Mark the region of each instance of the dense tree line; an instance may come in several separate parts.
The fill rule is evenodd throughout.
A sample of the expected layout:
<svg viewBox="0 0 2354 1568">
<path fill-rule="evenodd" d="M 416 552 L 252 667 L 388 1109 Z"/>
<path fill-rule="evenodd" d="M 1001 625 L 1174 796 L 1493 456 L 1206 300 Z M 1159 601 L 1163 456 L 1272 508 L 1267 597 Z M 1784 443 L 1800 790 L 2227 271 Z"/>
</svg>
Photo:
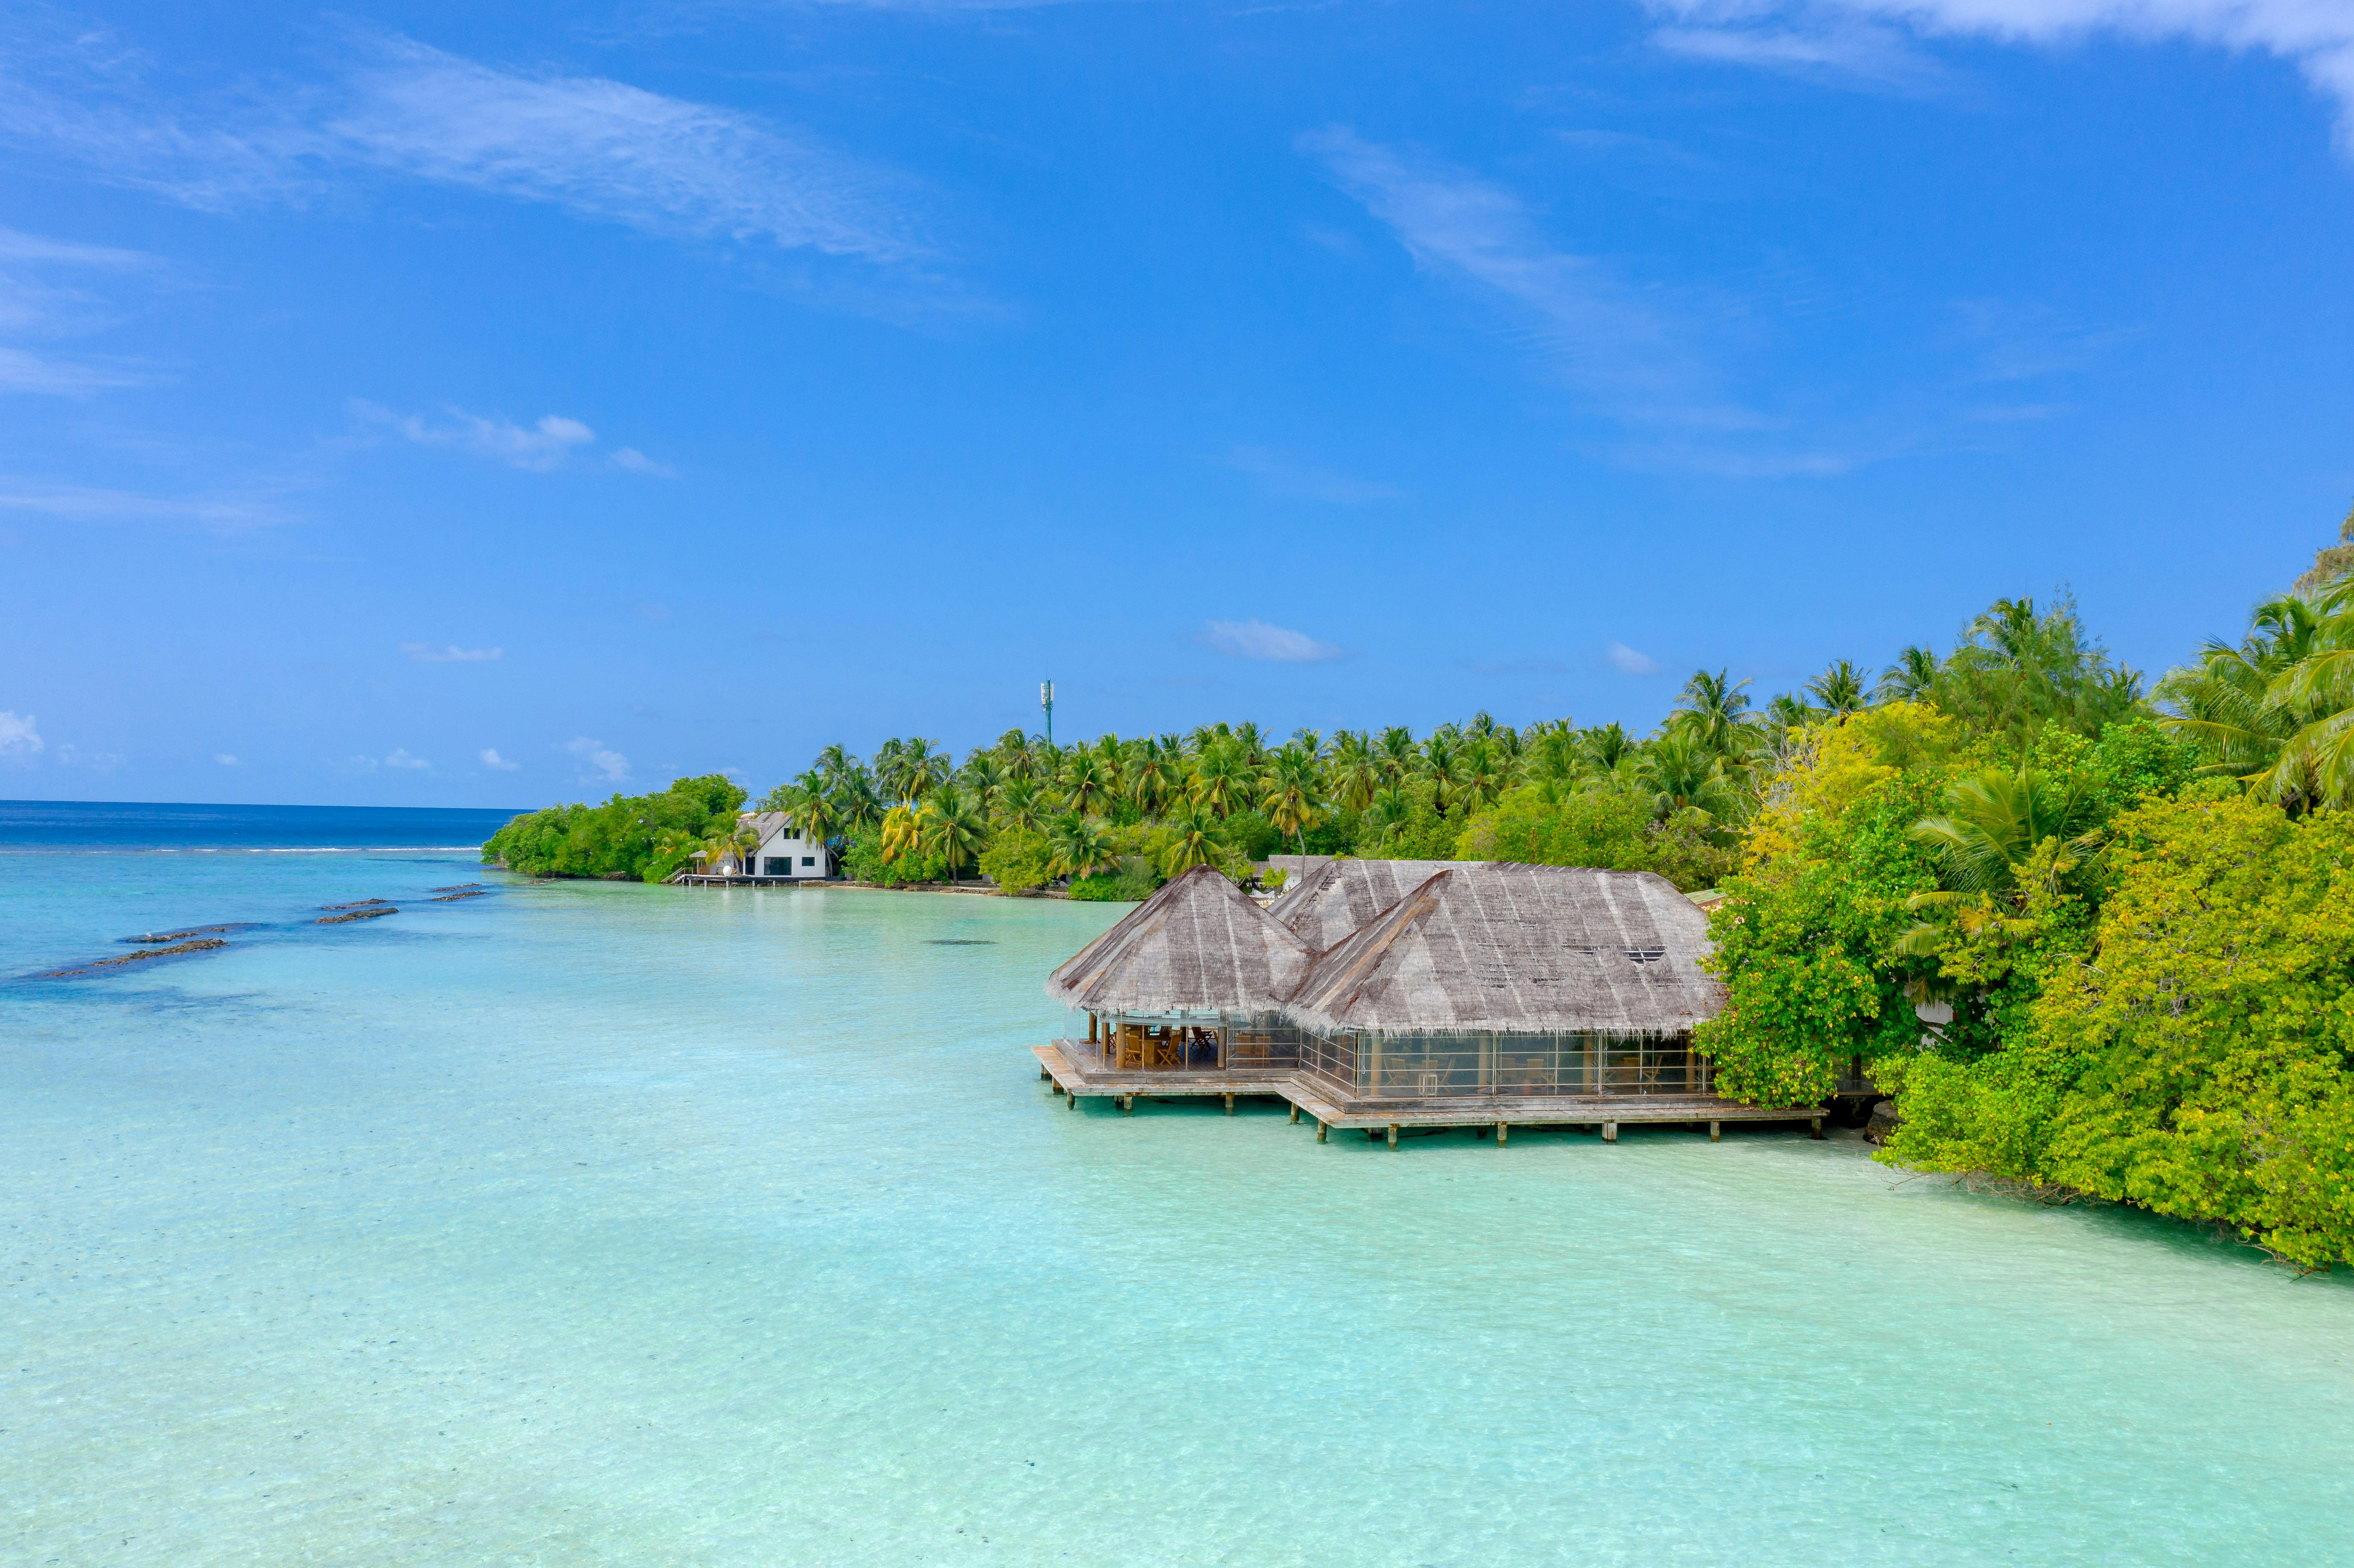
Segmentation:
<svg viewBox="0 0 2354 1568">
<path fill-rule="evenodd" d="M 834 746 L 760 802 L 838 846 L 843 871 L 863 881 L 907 883 L 984 874 L 1010 892 L 1067 878 L 1073 897 L 1135 898 L 1189 866 L 1208 863 L 1238 878 L 1278 849 L 1370 856 L 1495 859 L 1656 871 L 1686 889 L 1720 888 L 1711 930 L 1731 1005 L 1699 1034 L 1725 1093 L 1761 1103 L 1811 1103 L 1860 1065 L 1902 1107 L 1882 1158 L 1921 1169 L 1986 1174 L 2056 1195 L 2092 1194 L 2224 1226 L 2303 1266 L 2354 1259 L 2354 516 L 2291 590 L 2257 607 L 2240 641 L 2211 643 L 2149 689 L 2086 631 L 2073 602 L 1998 601 L 1944 652 L 1913 647 L 1871 675 L 1846 660 L 1761 708 L 1723 672 L 1694 673 L 1669 717 L 1649 736 L 1557 720 L 1514 729 L 1482 714 L 1419 736 L 1402 727 L 1270 736 L 1250 723 L 1058 746 L 1016 730 L 956 758 L 927 738 L 890 739 L 864 760 Z M 484 853 L 535 874 L 660 877 L 740 845 L 736 786 L 706 777 L 654 795 L 536 812 L 503 829 Z"/>
</svg>

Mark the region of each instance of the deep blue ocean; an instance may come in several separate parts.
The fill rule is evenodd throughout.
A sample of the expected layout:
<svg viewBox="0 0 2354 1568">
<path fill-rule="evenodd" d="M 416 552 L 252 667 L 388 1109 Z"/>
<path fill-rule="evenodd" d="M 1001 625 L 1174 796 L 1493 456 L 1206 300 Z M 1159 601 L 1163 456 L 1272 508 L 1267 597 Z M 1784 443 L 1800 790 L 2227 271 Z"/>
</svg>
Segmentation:
<svg viewBox="0 0 2354 1568">
<path fill-rule="evenodd" d="M 1560 1131 L 1325 1143 L 1271 1107 L 1066 1105 L 1042 1085 L 1028 1049 L 1062 1022 L 1041 982 L 1125 906 L 832 889 L 699 889 L 527 880 L 483 869 L 472 848 L 505 813 L 16 805 L 0 809 L 0 1555 L 5 1564 L 2270 1564 L 2354 1562 L 2354 1289 L 2344 1277 L 2300 1277 L 2221 1237 L 2121 1209 L 2038 1204 L 1882 1168 L 1854 1135 L 1628 1128 L 1618 1145 Z M 222 926 L 221 948 L 91 970 L 144 933 Z M 323 926 L 338 905 L 398 913 Z"/>
</svg>

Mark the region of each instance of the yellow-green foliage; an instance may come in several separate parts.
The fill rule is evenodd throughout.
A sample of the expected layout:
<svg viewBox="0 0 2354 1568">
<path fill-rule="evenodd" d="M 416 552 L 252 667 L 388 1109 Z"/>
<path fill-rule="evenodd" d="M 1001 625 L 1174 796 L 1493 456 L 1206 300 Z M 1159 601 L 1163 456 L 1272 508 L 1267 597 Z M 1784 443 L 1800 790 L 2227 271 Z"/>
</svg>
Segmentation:
<svg viewBox="0 0 2354 1568">
<path fill-rule="evenodd" d="M 1967 736 L 1956 722 L 1925 704 L 1896 702 L 1856 713 L 1840 722 L 1810 727 L 1770 783 L 1764 800 L 1743 842 L 1743 869 L 1753 870 L 1768 862 L 1800 854 L 1808 821 L 1833 826 L 1867 790 L 1906 771 L 1942 766 L 1965 751 Z"/>
<path fill-rule="evenodd" d="M 1969 1062 L 1923 1055 L 1909 1065 L 1901 1129 L 1883 1157 L 1927 1169 L 1982 1171 L 2132 1202 L 2168 1215 L 2222 1222 L 2288 1259 L 2311 1267 L 2354 1259 L 2354 819 L 2334 812 L 2298 821 L 2258 801 L 2154 800 L 2116 819 L 2094 953 L 2049 972 L 2028 1024 L 1999 1051 Z"/>
</svg>

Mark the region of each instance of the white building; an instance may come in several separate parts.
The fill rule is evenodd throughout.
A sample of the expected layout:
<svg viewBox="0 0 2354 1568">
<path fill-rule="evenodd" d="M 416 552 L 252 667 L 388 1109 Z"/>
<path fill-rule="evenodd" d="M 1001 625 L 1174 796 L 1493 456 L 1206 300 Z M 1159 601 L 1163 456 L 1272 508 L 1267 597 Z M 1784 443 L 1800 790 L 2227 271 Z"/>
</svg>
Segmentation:
<svg viewBox="0 0 2354 1568">
<path fill-rule="evenodd" d="M 769 878 L 822 879 L 831 873 L 827 846 L 801 837 L 789 813 L 779 811 L 741 812 L 738 824 L 758 836 L 758 845 L 747 857 L 730 853 L 716 866 L 705 864 L 701 854 L 696 856 L 696 874 Z"/>
</svg>

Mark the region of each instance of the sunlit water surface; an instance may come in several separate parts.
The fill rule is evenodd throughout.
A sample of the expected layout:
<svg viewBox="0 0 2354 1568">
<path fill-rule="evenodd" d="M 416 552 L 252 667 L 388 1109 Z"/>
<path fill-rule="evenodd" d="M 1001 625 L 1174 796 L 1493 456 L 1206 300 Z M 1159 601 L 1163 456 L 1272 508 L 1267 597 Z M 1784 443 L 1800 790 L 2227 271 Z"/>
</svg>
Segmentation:
<svg viewBox="0 0 2354 1568">
<path fill-rule="evenodd" d="M 2177 1225 L 2110 1211 L 2040 1207 L 1888 1172 L 1856 1140 L 1729 1129 L 1722 1145 L 1677 1131 L 1410 1139 L 1395 1152 L 1261 1109 L 1066 1107 L 1040 1083 L 1027 1048 L 1059 1021 L 1039 982 L 1118 908 L 850 891 L 719 893 L 493 878 L 495 896 L 432 906 L 420 892 L 482 876 L 465 853 L 82 853 L 44 849 L 1 854 L 0 1171 L 5 1242 L 0 1401 L 0 1559 L 10 1563 L 2273 1563 L 2354 1558 L 2354 1293 Z M 122 935 L 221 920 L 262 921 L 229 948 L 86 980 L 21 978 L 114 951 Z M 401 904 L 398 916 L 322 928 L 315 906 L 376 895 Z"/>
</svg>

